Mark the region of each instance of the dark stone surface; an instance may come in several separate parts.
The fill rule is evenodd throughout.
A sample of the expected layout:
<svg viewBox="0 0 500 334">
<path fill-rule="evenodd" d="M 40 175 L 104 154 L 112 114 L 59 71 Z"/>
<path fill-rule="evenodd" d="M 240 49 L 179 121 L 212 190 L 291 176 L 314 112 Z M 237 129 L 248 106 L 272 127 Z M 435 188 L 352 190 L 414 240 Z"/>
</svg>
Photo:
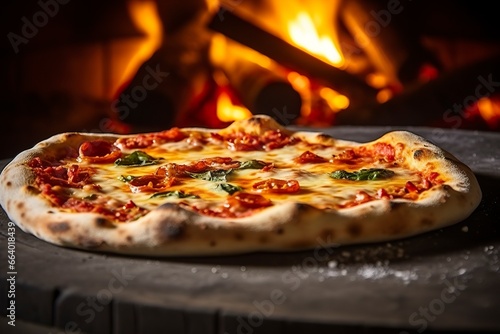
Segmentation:
<svg viewBox="0 0 500 334">
<path fill-rule="evenodd" d="M 75 328 L 94 333 L 150 333 L 162 331 L 166 333 L 330 333 L 334 332 L 351 333 L 420 333 L 450 333 L 458 331 L 483 332 L 500 332 L 500 133 L 420 128 L 405 128 L 422 135 L 453 154 L 471 167 L 479 180 L 483 193 L 483 202 L 469 218 L 453 226 L 398 241 L 328 248 L 289 253 L 259 253 L 235 256 L 200 258 L 147 258 L 94 253 L 54 246 L 16 229 L 16 287 L 17 319 L 31 326 L 57 326 L 61 329 L 70 322 L 75 322 Z M 0 308 L 7 308 L 7 217 L 2 209 L 0 213 L 0 293 Z M 338 127 L 326 131 L 338 138 L 362 141 L 374 139 L 393 128 L 381 127 Z"/>
</svg>

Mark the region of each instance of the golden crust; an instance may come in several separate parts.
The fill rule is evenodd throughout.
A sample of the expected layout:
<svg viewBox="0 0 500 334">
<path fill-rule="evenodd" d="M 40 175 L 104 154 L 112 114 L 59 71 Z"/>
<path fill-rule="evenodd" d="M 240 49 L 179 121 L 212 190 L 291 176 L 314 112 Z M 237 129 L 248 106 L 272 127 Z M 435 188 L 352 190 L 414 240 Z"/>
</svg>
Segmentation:
<svg viewBox="0 0 500 334">
<path fill-rule="evenodd" d="M 240 121 L 234 122 L 226 128 L 219 131 L 220 135 L 226 135 L 234 133 L 242 132 L 247 133 L 253 135 L 263 135 L 266 131 L 275 130 L 279 130 L 287 134 L 291 134 L 293 132 L 280 125 L 272 118 L 267 116 L 261 115 L 257 115 L 250 118 Z"/>
<path fill-rule="evenodd" d="M 31 186 L 34 176 L 26 163 L 34 157 L 56 156 L 63 154 L 70 147 L 77 148 L 83 141 L 98 139 L 113 141 L 124 136 L 69 133 L 57 135 L 18 155 L 4 170 L 0 176 L 0 202 L 12 220 L 23 230 L 56 245 L 118 253 L 157 256 L 172 256 L 230 254 L 255 251 L 284 251 L 315 247 L 320 244 L 349 244 L 391 240 L 414 235 L 459 222 L 471 214 L 481 201 L 481 191 L 472 171 L 450 154 L 412 133 L 399 131 L 389 133 L 370 143 L 362 144 L 371 145 L 380 142 L 401 143 L 404 162 L 416 170 L 435 170 L 446 176 L 446 184 L 432 188 L 416 201 L 392 200 L 376 200 L 350 208 L 338 210 L 321 210 L 307 204 L 290 201 L 272 206 L 249 217 L 228 219 L 205 216 L 182 208 L 175 204 L 164 204 L 135 221 L 122 224 L 113 224 L 96 213 L 73 213 L 59 211 L 53 207 Z M 362 143 L 338 140 L 313 132 L 292 132 L 281 127 L 269 117 L 260 116 L 236 123 L 218 132 L 224 134 L 240 131 L 259 135 L 269 130 L 280 130 L 316 143 L 328 145 L 358 146 Z"/>
</svg>

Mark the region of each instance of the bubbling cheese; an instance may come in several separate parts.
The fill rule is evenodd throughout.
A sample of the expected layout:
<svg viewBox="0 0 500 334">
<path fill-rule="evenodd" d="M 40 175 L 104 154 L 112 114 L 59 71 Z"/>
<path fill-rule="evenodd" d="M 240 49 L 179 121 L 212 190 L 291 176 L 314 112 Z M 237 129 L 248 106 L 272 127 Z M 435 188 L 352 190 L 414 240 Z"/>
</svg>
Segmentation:
<svg viewBox="0 0 500 334">
<path fill-rule="evenodd" d="M 218 185 L 222 183 L 184 176 L 176 178 L 176 182 L 166 191 L 178 191 L 196 196 L 199 198 L 153 197 L 154 192 L 132 192 L 128 183 L 119 179 L 124 176 L 140 177 L 146 175 L 153 175 L 159 167 L 171 164 L 186 165 L 208 158 L 229 157 L 236 161 L 243 162 L 251 160 L 260 160 L 269 164 L 274 164 L 274 168 L 256 169 L 234 169 L 227 176 L 226 183 L 251 193 L 258 193 L 253 187 L 255 183 L 268 179 L 297 180 L 301 189 L 294 193 L 280 193 L 264 192 L 260 194 L 275 203 L 292 201 L 311 205 L 321 209 L 338 209 L 341 204 L 353 199 L 360 190 L 372 196 L 380 189 L 395 188 L 399 189 L 404 188 L 407 182 L 419 183 L 422 179 L 418 172 L 407 169 L 398 164 L 368 158 L 354 164 L 333 158 L 346 149 L 334 146 L 318 145 L 311 150 L 311 145 L 303 140 L 297 143 L 268 151 L 231 151 L 221 143 L 209 142 L 202 146 L 193 146 L 187 138 L 178 142 L 166 143 L 140 150 L 157 159 L 157 163 L 152 165 L 127 167 L 110 164 L 80 163 L 92 168 L 97 172 L 92 176 L 92 182 L 100 186 L 100 193 L 124 202 L 132 200 L 135 204 L 150 211 L 166 202 L 215 203 L 223 203 L 229 194 Z M 380 168 L 389 169 L 395 173 L 391 178 L 379 180 L 355 181 L 331 178 L 329 174 L 336 170 L 356 171 L 365 168 Z M 327 162 L 315 163 L 299 163 L 296 159 L 308 149 L 323 158 Z M 88 190 L 74 189 L 72 196 L 83 198 L 89 195 Z M 123 150 L 124 155 L 136 150 Z M 68 165 L 75 161 L 67 161 Z"/>
</svg>

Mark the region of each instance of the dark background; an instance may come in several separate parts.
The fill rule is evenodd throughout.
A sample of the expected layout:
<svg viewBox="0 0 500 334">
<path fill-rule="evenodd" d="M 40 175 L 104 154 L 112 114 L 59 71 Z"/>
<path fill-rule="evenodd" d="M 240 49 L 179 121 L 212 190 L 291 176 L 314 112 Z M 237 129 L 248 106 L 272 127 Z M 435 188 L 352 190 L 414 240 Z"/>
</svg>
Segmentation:
<svg viewBox="0 0 500 334">
<path fill-rule="evenodd" d="M 62 5 L 54 1 L 4 1 L 1 17 L 0 72 L 0 158 L 10 157 L 53 134 L 66 131 L 102 131 L 102 121 L 112 113 L 112 103 L 123 83 L 120 74 L 145 35 L 132 22 L 126 8 L 127 2 L 140 0 L 85 1 L 71 0 Z M 493 57 L 493 61 L 482 67 L 482 73 L 493 73 L 496 81 L 500 82 L 496 57 L 499 53 L 500 30 L 497 23 L 497 11 L 493 9 L 494 2 L 484 1 L 401 1 L 404 11 L 394 17 L 391 23 L 407 32 L 409 36 L 417 36 L 418 43 L 435 56 L 444 73 L 459 73 L 444 83 L 447 96 L 445 101 L 419 105 L 419 108 L 434 108 L 437 122 L 427 122 L 432 126 L 456 126 L 439 122 L 452 101 L 462 102 L 467 95 L 472 93 L 477 81 L 474 66 Z M 42 10 L 41 4 L 58 4 L 57 13 L 50 18 L 26 44 L 20 44 L 16 53 L 8 37 L 9 32 L 22 36 L 23 16 L 33 23 L 33 16 Z M 191 0 L 171 6 L 174 11 L 162 14 L 166 40 L 200 8 L 201 1 Z M 461 122 L 460 127 L 484 130 L 498 130 L 480 121 L 475 120 L 471 122 Z M 415 105 L 415 99 L 408 99 L 387 108 L 396 108 L 404 115 L 406 106 Z M 387 8 L 389 1 L 372 1 L 382 8 Z M 179 110 L 165 107 L 161 112 L 176 114 Z M 461 77 L 460 69 L 472 67 L 466 76 Z M 472 80 L 467 89 L 461 87 L 463 82 Z M 420 103 L 428 100 L 428 95 L 416 99 Z M 440 86 L 429 91 L 439 93 Z M 412 125 L 412 117 L 408 117 L 407 125 Z M 240 3 L 249 4 L 251 0 Z"/>
</svg>

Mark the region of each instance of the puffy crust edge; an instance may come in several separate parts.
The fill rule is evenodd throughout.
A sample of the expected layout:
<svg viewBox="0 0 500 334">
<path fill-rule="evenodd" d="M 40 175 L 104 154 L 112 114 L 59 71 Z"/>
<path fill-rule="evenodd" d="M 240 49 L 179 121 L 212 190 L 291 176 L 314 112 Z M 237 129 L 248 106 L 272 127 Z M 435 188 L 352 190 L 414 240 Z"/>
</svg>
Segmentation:
<svg viewBox="0 0 500 334">
<path fill-rule="evenodd" d="M 417 202 L 398 200 L 377 200 L 346 209 L 335 211 L 320 210 L 306 204 L 290 202 L 268 208 L 251 217 L 236 219 L 222 219 L 204 216 L 181 208 L 174 204 L 165 204 L 133 222 L 118 224 L 108 222 L 97 214 L 59 212 L 50 206 L 29 184 L 33 178 L 32 172 L 24 164 L 35 156 L 58 154 L 69 145 L 77 146 L 85 140 L 94 139 L 114 140 L 123 136 L 67 133 L 54 136 L 19 154 L 4 170 L 0 176 L 0 202 L 12 220 L 23 230 L 41 239 L 57 245 L 116 253 L 155 256 L 180 256 L 230 254 L 258 251 L 278 251 L 306 249 L 331 245 L 385 241 L 407 237 L 450 225 L 461 221 L 470 215 L 480 203 L 481 191 L 473 172 L 452 155 L 413 133 L 401 131 L 389 133 L 369 143 L 360 143 L 336 140 L 337 144 L 358 145 L 368 145 L 380 142 L 403 142 L 405 146 L 403 153 L 404 159 L 416 169 L 428 168 L 430 163 L 449 176 L 448 184 L 431 189 L 426 196 Z M 294 134 L 317 137 L 319 133 L 301 132 Z M 247 123 L 236 122 L 231 131 Z M 263 130 L 261 126 L 255 126 L 257 131 Z M 267 129 L 275 126 L 270 122 Z M 424 152 L 414 155 L 417 150 Z"/>
</svg>

